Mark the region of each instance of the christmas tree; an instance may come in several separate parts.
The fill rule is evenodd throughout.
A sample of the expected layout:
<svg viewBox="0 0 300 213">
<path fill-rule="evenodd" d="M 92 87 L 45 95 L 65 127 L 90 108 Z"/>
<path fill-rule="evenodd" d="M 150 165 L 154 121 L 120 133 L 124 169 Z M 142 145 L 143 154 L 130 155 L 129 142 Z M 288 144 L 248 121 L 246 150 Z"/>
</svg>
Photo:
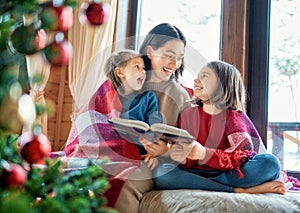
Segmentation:
<svg viewBox="0 0 300 213">
<path fill-rule="evenodd" d="M 106 206 L 106 201 L 103 194 L 109 186 L 104 173 L 101 169 L 101 165 L 91 165 L 85 169 L 66 172 L 61 169 L 61 161 L 57 158 L 50 158 L 51 144 L 47 137 L 42 131 L 40 124 L 35 122 L 37 117 L 48 111 L 48 106 L 36 104 L 29 95 L 29 81 L 38 82 L 42 76 L 36 76 L 29 80 L 26 60 L 26 56 L 38 53 L 42 54 L 49 64 L 56 66 L 62 66 L 67 65 L 72 55 L 72 44 L 63 36 L 72 25 L 74 19 L 73 11 L 78 6 L 75 0 L 54 1 L 20 0 L 12 0 L 8 1 L 0 0 L 0 180 L 0 212 L 115 212 Z M 105 21 L 101 3 L 93 3 L 85 5 L 87 24 L 101 25 Z M 22 133 L 24 126 L 30 127 L 28 132 Z"/>
</svg>

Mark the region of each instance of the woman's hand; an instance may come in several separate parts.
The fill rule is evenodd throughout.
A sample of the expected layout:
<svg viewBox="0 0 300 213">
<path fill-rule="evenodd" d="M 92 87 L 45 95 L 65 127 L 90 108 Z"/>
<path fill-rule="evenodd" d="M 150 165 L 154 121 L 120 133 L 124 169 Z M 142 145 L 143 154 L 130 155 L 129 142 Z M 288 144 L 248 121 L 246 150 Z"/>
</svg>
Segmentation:
<svg viewBox="0 0 300 213">
<path fill-rule="evenodd" d="M 153 158 L 157 157 L 166 153 L 169 149 L 166 142 L 163 141 L 159 139 L 155 139 L 155 142 L 149 141 L 146 139 L 142 137 L 139 138 L 139 139 L 141 143 L 144 147 L 147 152 L 147 156 L 148 155 Z"/>
</svg>

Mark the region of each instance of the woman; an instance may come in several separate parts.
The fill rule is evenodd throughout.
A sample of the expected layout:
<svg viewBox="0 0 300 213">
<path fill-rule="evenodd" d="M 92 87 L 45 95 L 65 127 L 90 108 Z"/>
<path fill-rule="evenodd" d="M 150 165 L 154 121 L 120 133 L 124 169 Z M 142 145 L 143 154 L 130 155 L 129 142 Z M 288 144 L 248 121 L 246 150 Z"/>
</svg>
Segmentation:
<svg viewBox="0 0 300 213">
<path fill-rule="evenodd" d="M 184 35 L 177 27 L 167 23 L 162 23 L 153 28 L 148 34 L 144 40 L 140 48 L 140 52 L 143 56 L 145 64 L 145 69 L 147 73 L 147 79 L 144 85 L 144 89 L 154 91 L 158 100 L 159 108 L 166 124 L 174 126 L 177 126 L 178 116 L 183 109 L 189 106 L 188 102 L 186 101 L 190 99 L 189 93 L 178 81 L 179 75 L 182 75 L 184 68 L 184 56 L 186 44 L 186 39 Z M 168 152 L 168 147 L 166 143 L 158 139 L 153 143 L 141 138 L 140 140 L 150 156 L 144 159 L 150 167 L 153 168 L 158 164 L 154 157 L 161 156 Z"/>
<path fill-rule="evenodd" d="M 167 23 L 163 23 L 154 27 L 146 36 L 140 48 L 140 52 L 144 59 L 147 78 L 144 86 L 144 90 L 151 90 L 155 93 L 158 100 L 159 110 L 163 117 L 165 123 L 171 125 L 176 126 L 178 117 L 181 111 L 189 105 L 186 101 L 190 98 L 189 94 L 181 85 L 178 81 L 178 77 L 182 74 L 184 67 L 184 56 L 186 43 L 186 39 L 182 32 L 176 27 Z M 121 212 L 138 212 L 139 203 L 144 193 L 153 189 L 154 185 L 153 184 L 151 170 L 159 163 L 155 157 L 163 155 L 168 152 L 168 147 L 166 143 L 158 139 L 154 142 L 143 139 L 139 139 L 149 154 L 144 159 L 146 165 L 142 164 L 140 168 L 134 171 L 126 181 L 123 187 L 115 206 L 115 208 Z"/>
<path fill-rule="evenodd" d="M 184 57 L 186 42 L 185 35 L 176 27 L 166 23 L 155 26 L 147 35 L 140 48 L 140 52 L 143 56 L 145 64 L 145 69 L 147 72 L 147 79 L 144 86 L 144 90 L 150 90 L 154 91 L 158 99 L 160 111 L 164 117 L 164 123 L 169 125 L 176 126 L 178 117 L 182 110 L 189 105 L 185 102 L 189 99 L 189 95 L 185 89 L 178 82 L 178 77 L 182 74 L 184 67 Z"/>
</svg>

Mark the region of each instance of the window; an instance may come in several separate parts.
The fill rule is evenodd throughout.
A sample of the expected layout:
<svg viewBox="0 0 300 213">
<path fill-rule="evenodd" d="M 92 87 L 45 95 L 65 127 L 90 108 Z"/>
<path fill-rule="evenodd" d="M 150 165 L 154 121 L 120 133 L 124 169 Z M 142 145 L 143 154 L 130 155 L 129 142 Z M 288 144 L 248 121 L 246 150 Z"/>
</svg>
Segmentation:
<svg viewBox="0 0 300 213">
<path fill-rule="evenodd" d="M 160 23 L 168 22 L 178 27 L 185 35 L 187 39 L 186 56 L 185 54 L 186 62 L 186 68 L 181 82 L 187 86 L 193 86 L 192 82 L 196 77 L 198 72 L 205 61 L 210 60 L 218 60 L 220 53 L 220 40 L 221 18 L 221 0 L 207 0 L 203 1 L 193 0 L 189 1 L 179 0 L 142 0 L 140 3 L 138 23 L 136 32 L 137 32 L 136 50 L 139 47 L 143 39 L 153 27 Z M 198 61 L 202 57 L 203 62 L 195 65 L 194 63 Z"/>
<path fill-rule="evenodd" d="M 300 160 L 300 98 L 300 86 L 299 82 L 300 76 L 300 36 L 296 27 L 300 18 L 300 2 L 297 0 L 271 0 L 270 39 L 269 86 L 269 94 L 268 115 L 269 127 L 268 150 L 278 156 L 284 169 L 289 170 L 299 170 Z"/>
<path fill-rule="evenodd" d="M 292 32 L 285 32 L 281 31 L 274 33 L 274 18 L 271 14 L 277 13 L 274 9 L 274 4 L 282 4 L 282 8 L 278 7 L 281 11 L 287 15 L 293 13 L 294 20 L 299 20 L 299 15 L 298 0 L 253 0 L 249 1 L 221 0 L 212 1 L 206 0 L 207 3 L 213 2 L 214 7 L 211 14 L 216 14 L 218 10 L 224 19 L 219 21 L 223 23 L 222 30 L 219 23 L 218 28 L 220 31 L 221 42 L 218 39 L 217 45 L 211 45 L 208 49 L 214 49 L 221 43 L 220 52 L 212 54 L 208 53 L 204 54 L 208 60 L 214 59 L 221 54 L 220 59 L 227 61 L 236 65 L 243 74 L 245 79 L 249 99 L 247 107 L 247 112 L 256 127 L 269 151 L 287 157 L 282 151 L 286 151 L 290 150 L 279 144 L 275 145 L 276 141 L 267 139 L 271 134 L 271 123 L 280 121 L 272 116 L 274 110 L 279 106 L 281 111 L 278 114 L 282 112 L 287 104 L 282 105 L 282 101 L 279 103 L 275 103 L 272 97 L 278 95 L 273 89 L 273 76 L 278 75 L 271 73 L 275 66 L 273 56 L 276 51 L 273 49 L 277 42 L 275 38 L 284 34 L 288 35 Z M 160 1 L 159 4 L 149 0 L 139 0 L 139 17 L 136 22 L 130 22 L 134 33 L 127 33 L 127 36 L 134 35 L 145 35 L 156 23 L 165 21 L 170 13 L 170 7 L 177 4 L 183 4 L 183 6 L 172 11 L 172 18 L 168 18 L 170 22 L 174 22 L 175 18 L 181 17 L 181 21 L 176 19 L 176 25 L 183 30 L 190 41 L 193 30 L 185 30 L 185 26 L 179 26 L 180 22 L 186 19 L 182 12 L 188 8 L 188 4 L 192 3 L 194 4 L 199 1 L 168 1 L 168 9 L 163 12 L 164 16 L 157 20 L 158 13 L 162 7 L 156 7 L 166 1 Z M 291 141 L 298 137 L 296 131 L 285 132 L 291 136 L 288 143 L 293 144 L 292 151 L 295 153 L 300 146 L 296 147 Z M 286 166 L 289 173 L 300 179 L 300 173 L 299 166 L 290 167 Z M 297 21 L 293 24 L 289 21 L 293 28 L 293 32 L 297 32 Z M 288 5 L 293 5 L 287 11 L 283 12 L 283 8 Z M 299 43 L 295 42 L 292 46 L 296 46 L 299 52 Z M 143 20 L 147 13 L 149 20 Z M 201 40 L 198 34 L 194 40 Z M 147 5 L 147 11 L 143 10 L 144 5 Z M 284 122 L 292 122 L 294 120 L 285 120 Z M 203 54 L 202 49 L 196 50 Z M 211 20 L 217 17 L 209 16 Z M 300 79 L 298 74 L 294 79 Z M 299 100 L 299 93 L 295 97 Z M 205 42 L 212 43 L 211 39 Z M 136 45 L 142 41 L 136 41 Z M 133 13 L 130 15 L 134 16 L 137 14 Z M 200 1 L 203 8 L 203 1 Z M 209 47 L 202 46 L 204 49 Z M 282 135 L 279 130 L 280 138 Z M 200 25 L 193 26 L 196 27 L 200 27 Z M 176 12 L 177 16 L 173 17 Z M 149 24 L 152 20 L 153 24 Z M 299 120 L 299 113 L 297 117 Z M 270 18 L 272 23 L 270 24 Z"/>
</svg>

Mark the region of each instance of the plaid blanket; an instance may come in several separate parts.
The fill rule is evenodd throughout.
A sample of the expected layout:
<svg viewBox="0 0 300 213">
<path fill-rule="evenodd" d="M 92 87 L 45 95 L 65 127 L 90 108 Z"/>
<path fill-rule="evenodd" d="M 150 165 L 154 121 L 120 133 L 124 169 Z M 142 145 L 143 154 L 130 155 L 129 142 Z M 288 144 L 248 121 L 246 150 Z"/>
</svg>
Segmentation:
<svg viewBox="0 0 300 213">
<path fill-rule="evenodd" d="M 126 179 L 130 173 L 139 167 L 141 157 L 137 148 L 134 144 L 123 139 L 114 131 L 108 120 L 114 117 L 119 117 L 122 109 L 122 105 L 120 101 L 119 97 L 110 80 L 106 80 L 99 88 L 91 98 L 88 104 L 78 115 L 71 129 L 66 145 L 65 150 L 66 156 L 65 163 L 68 169 L 76 169 L 86 167 L 90 159 L 93 163 L 102 162 L 105 157 L 109 161 L 103 165 L 102 168 L 107 175 L 110 185 L 110 187 L 105 194 L 108 201 L 108 206 L 113 207 L 116 201 Z"/>
</svg>

